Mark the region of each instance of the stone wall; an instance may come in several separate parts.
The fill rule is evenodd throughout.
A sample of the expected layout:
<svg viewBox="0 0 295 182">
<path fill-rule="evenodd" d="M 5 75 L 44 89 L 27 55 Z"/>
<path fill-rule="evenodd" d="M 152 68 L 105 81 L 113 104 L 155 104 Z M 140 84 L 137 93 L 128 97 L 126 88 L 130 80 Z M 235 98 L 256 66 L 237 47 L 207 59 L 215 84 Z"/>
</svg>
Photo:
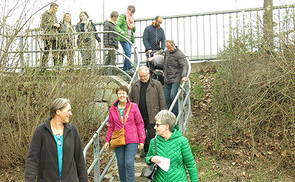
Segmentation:
<svg viewBox="0 0 295 182">
<path fill-rule="evenodd" d="M 98 85 L 97 86 L 97 90 L 94 94 L 94 101 L 90 103 L 90 108 L 92 108 L 90 112 L 91 121 L 102 123 L 108 115 L 108 113 L 109 109 L 113 102 L 117 101 L 117 96 L 115 92 L 116 88 L 120 85 L 128 85 L 128 83 L 119 77 L 115 76 L 106 76 L 102 78 L 103 82 Z"/>
</svg>

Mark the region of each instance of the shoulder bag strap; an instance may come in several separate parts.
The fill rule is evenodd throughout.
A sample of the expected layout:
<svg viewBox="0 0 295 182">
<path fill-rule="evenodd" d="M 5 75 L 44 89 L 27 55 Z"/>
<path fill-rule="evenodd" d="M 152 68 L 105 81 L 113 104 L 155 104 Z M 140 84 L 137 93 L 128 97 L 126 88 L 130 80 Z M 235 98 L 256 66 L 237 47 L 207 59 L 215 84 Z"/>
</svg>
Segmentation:
<svg viewBox="0 0 295 182">
<path fill-rule="evenodd" d="M 130 104 L 127 110 L 124 121 L 123 128 L 125 124 L 126 123 L 129 116 L 129 114 L 132 103 L 130 101 Z"/>
</svg>

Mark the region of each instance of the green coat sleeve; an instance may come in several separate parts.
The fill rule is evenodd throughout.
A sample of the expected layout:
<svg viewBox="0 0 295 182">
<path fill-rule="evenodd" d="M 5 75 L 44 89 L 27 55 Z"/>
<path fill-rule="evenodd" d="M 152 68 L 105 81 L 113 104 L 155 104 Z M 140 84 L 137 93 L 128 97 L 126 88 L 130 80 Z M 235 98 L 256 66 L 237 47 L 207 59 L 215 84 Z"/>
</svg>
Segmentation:
<svg viewBox="0 0 295 182">
<path fill-rule="evenodd" d="M 154 138 L 150 140 L 149 150 L 148 151 L 147 155 L 145 159 L 146 164 L 152 164 L 152 161 L 151 163 L 150 159 L 155 156 L 155 149 Z"/>
<path fill-rule="evenodd" d="M 188 170 L 191 181 L 192 182 L 198 182 L 198 174 L 196 165 L 195 160 L 192 153 L 189 143 L 187 138 L 184 139 L 186 140 L 184 140 L 181 148 L 182 152 L 182 156 L 187 169 Z"/>
<path fill-rule="evenodd" d="M 124 25 L 124 21 L 126 21 L 124 14 L 123 14 L 121 15 L 120 15 L 119 19 L 116 25 L 116 31 L 121 34 L 122 30 L 124 33 L 124 31 L 122 28 L 123 23 Z"/>
</svg>

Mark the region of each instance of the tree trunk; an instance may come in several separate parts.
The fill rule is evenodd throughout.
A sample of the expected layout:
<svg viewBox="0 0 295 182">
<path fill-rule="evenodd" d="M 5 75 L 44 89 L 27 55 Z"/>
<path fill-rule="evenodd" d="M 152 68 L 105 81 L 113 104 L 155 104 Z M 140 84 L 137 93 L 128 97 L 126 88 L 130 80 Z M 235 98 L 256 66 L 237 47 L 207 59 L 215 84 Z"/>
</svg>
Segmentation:
<svg viewBox="0 0 295 182">
<path fill-rule="evenodd" d="M 273 0 L 264 0 L 264 8 L 263 25 L 263 44 L 265 49 L 267 53 L 269 53 L 273 52 L 274 46 L 274 40 L 273 23 Z"/>
</svg>

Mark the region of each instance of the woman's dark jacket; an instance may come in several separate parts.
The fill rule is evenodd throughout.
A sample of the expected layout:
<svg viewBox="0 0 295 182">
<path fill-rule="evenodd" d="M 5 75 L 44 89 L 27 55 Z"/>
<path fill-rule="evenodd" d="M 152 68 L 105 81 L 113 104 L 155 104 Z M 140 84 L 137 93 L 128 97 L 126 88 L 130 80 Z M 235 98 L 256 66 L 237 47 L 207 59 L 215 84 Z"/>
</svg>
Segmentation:
<svg viewBox="0 0 295 182">
<path fill-rule="evenodd" d="M 74 27 L 71 25 L 67 26 L 67 25 L 61 22 L 60 25 L 60 33 L 63 33 L 61 34 L 60 34 L 59 39 L 60 47 L 64 49 L 73 49 L 74 45 L 73 47 L 74 41 Z"/>
<path fill-rule="evenodd" d="M 91 46 L 92 43 L 94 39 L 93 40 L 93 36 L 94 34 L 94 38 L 99 42 L 101 42 L 101 40 L 97 33 L 95 32 L 97 31 L 95 26 L 92 21 L 87 21 L 86 24 L 81 22 L 77 23 L 76 28 L 76 32 L 91 32 L 93 33 L 88 33 L 78 34 L 78 37 L 77 44 L 79 48 L 87 46 Z"/>
<path fill-rule="evenodd" d="M 55 182 L 59 181 L 64 182 L 77 182 L 79 178 L 79 182 L 88 182 L 87 171 L 85 161 L 83 155 L 83 151 L 79 133 L 76 127 L 69 123 L 64 124 L 63 145 L 63 156 L 62 173 L 60 178 L 59 171 L 58 158 L 56 141 L 55 140 L 50 126 L 50 122 L 51 118 L 48 118 L 45 122 L 37 126 L 32 138 L 26 162 L 25 169 L 25 182 L 35 182 L 37 178 L 37 182 Z"/>
</svg>

